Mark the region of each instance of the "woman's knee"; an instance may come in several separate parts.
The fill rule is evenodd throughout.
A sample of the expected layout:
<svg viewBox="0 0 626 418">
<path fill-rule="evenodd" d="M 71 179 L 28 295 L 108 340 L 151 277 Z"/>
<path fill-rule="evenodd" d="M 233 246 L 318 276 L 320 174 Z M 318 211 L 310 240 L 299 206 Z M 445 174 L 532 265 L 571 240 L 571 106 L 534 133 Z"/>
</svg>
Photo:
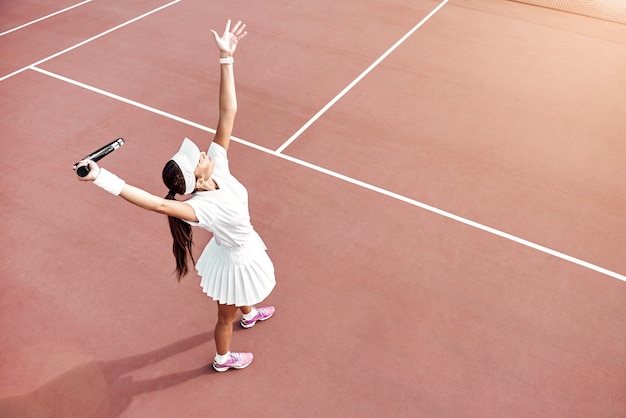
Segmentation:
<svg viewBox="0 0 626 418">
<path fill-rule="evenodd" d="M 229 324 L 233 323 L 236 318 L 238 308 L 232 305 L 228 305 L 218 304 L 218 324 Z"/>
</svg>

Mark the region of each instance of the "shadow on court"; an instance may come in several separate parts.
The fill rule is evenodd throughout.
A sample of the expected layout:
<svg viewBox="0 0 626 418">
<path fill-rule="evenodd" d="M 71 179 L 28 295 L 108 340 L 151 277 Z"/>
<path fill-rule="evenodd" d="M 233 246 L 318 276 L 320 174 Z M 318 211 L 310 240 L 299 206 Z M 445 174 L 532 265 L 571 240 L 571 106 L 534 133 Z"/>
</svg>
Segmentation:
<svg viewBox="0 0 626 418">
<path fill-rule="evenodd" d="M 130 404 L 134 396 L 148 392 L 153 392 L 180 384 L 200 376 L 215 373 L 208 362 L 195 369 L 159 376 L 151 379 L 135 381 L 129 373 L 211 341 L 213 337 L 212 332 L 205 332 L 179 341 L 147 353 L 110 361 L 93 361 L 82 364 L 58 376 L 31 393 L 10 398 L 0 399 L 0 416 L 5 417 L 111 417 L 120 415 Z"/>
</svg>

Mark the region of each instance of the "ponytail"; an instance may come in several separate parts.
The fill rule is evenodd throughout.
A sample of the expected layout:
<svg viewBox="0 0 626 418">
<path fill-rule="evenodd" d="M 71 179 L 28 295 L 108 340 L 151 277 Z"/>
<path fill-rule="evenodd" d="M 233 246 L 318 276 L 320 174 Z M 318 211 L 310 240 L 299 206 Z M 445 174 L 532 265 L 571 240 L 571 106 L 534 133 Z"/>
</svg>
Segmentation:
<svg viewBox="0 0 626 418">
<path fill-rule="evenodd" d="M 193 244 L 192 237 L 192 228 L 190 224 L 178 218 L 168 216 L 170 230 L 173 240 L 172 250 L 176 260 L 176 273 L 178 283 L 189 271 L 189 267 L 188 262 L 190 258 L 195 265 L 195 259 L 192 253 L 192 248 Z M 176 193 L 183 194 L 185 189 L 185 184 L 183 175 L 179 167 L 174 161 L 170 160 L 165 166 L 163 172 L 163 180 L 169 191 L 165 198 L 169 200 L 175 200 Z"/>
<path fill-rule="evenodd" d="M 168 216 L 170 230 L 173 240 L 172 250 L 176 260 L 176 267 L 177 281 L 179 282 L 189 271 L 188 261 L 190 258 L 194 265 L 195 263 L 195 259 L 192 253 L 193 239 L 192 227 L 186 222 L 178 218 Z M 170 192 L 165 198 L 169 200 L 175 200 L 174 194 Z"/>
</svg>

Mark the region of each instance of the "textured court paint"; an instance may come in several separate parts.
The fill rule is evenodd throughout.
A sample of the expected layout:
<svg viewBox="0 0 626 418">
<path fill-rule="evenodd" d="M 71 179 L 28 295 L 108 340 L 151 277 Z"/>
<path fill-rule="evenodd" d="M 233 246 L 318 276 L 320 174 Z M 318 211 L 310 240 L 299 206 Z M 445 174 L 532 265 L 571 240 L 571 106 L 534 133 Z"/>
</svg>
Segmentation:
<svg viewBox="0 0 626 418">
<path fill-rule="evenodd" d="M 362 79 L 375 68 L 390 54 L 396 49 L 410 36 L 416 31 L 443 7 L 449 0 L 444 0 L 416 25 L 383 54 L 335 97 L 316 114 L 295 133 L 280 146 L 277 150 L 278 153 L 281 153 L 307 129 L 348 92 Z"/>
<path fill-rule="evenodd" d="M 65 82 L 72 84 L 85 89 L 102 95 L 156 114 L 185 124 L 197 128 L 214 134 L 216 130 L 194 122 L 143 104 L 106 91 L 51 72 L 31 65 L 30 69 Z"/>
<path fill-rule="evenodd" d="M 153 14 L 157 12 L 173 5 L 181 1 L 182 0 L 175 0 L 171 2 L 138 16 L 112 28 L 76 44 L 57 53 L 53 54 L 30 65 L 15 71 L 0 78 L 0 82 L 24 71 L 28 69 L 29 67 L 38 65 L 57 57 L 58 57 L 70 51 L 80 47 L 104 36 L 119 29 Z"/>
<path fill-rule="evenodd" d="M 624 275 L 626 270 L 620 250 L 624 245 L 623 209 L 626 205 L 626 188 L 620 180 L 620 157 L 624 152 L 622 112 L 626 103 L 615 87 L 623 84 L 626 72 L 623 42 L 626 38 L 626 26 L 509 2 L 460 0 L 449 2 L 443 10 L 345 97 L 288 149 L 290 155 L 478 222 Z M 372 137 L 379 138 L 379 145 L 372 144 Z"/>
<path fill-rule="evenodd" d="M 511 0 L 521 3 L 548 8 L 565 12 L 577 14 L 584 16 L 612 21 L 617 23 L 626 24 L 626 3 L 622 0 Z"/>
<path fill-rule="evenodd" d="M 453 220 L 534 249 L 614 278 L 626 282 L 626 276 L 546 247 L 540 245 L 479 223 L 448 212 L 426 204 L 338 173 L 281 153 L 279 150 L 273 151 L 239 138 L 233 137 L 233 140 L 256 149 L 337 178 L 342 180 L 424 209 Z M 215 133 L 214 129 L 202 125 L 134 101 L 70 79 L 36 67 L 31 67 L 31 69 L 60 80 L 131 105 L 208 132 Z M 332 105 L 333 101 L 327 107 L 328 109 Z M 306 129 L 306 125 L 302 130 Z"/>
<path fill-rule="evenodd" d="M 56 416 L 89 416 L 101 399 L 99 416 L 148 417 L 199 416 L 345 417 L 404 416 L 555 417 L 624 415 L 626 289 L 623 283 L 548 255 L 325 174 L 240 144 L 232 143 L 232 167 L 251 192 L 251 209 L 274 257 L 281 279 L 272 301 L 279 309 L 274 319 L 251 330 L 235 329 L 236 348 L 255 351 L 255 363 L 244 371 L 218 375 L 209 369 L 215 309 L 191 277 L 178 287 L 172 282 L 167 220 L 143 213 L 86 184 L 78 184 L 68 166 L 87 142 L 107 132 L 123 130 L 129 134 L 128 149 L 105 163 L 123 177 L 156 192 L 164 191 L 159 176 L 161 159 L 176 151 L 181 133 L 207 141 L 211 137 L 203 131 L 30 70 L 1 84 L 1 100 L 12 139 L 0 144 L 2 165 L 29 193 L 7 193 L 0 203 L 5 210 L 2 246 L 9 252 L 0 269 L 0 290 L 0 334 L 6 335 L 1 352 L 0 394 L 24 396 L 13 400 Z M 142 52 L 155 47 L 132 28 L 46 64 L 47 69 L 177 114 L 157 101 L 141 100 L 163 79 L 160 72 L 140 80 L 140 95 L 131 95 L 115 77 L 87 77 L 89 51 L 113 62 L 118 50 L 101 45 L 125 38 L 129 47 Z M 188 20 L 176 18 L 180 9 L 210 8 L 199 0 L 187 2 L 139 26 L 161 30 L 166 19 L 192 39 Z M 272 31 L 285 2 L 247 2 L 245 7 L 275 8 L 254 27 Z M 301 58 L 293 49 L 263 57 L 263 49 L 254 66 Z M 294 22 L 299 28 L 331 31 L 337 28 L 322 18 Z M 331 3 L 360 7 L 360 13 L 384 2 L 310 2 L 320 9 Z M 306 115 L 312 115 L 341 88 L 319 85 L 328 94 Z M 386 43 L 338 86 L 345 85 L 391 43 Z M 301 153 L 296 156 L 351 175 L 343 169 Z M 442 26 L 438 17 L 424 30 L 427 39 Z M 91 237 L 92 213 L 106 226 Z M 46 175 L 41 177 L 29 164 L 38 159 Z M 242 111 L 241 123 L 255 124 L 254 116 Z M 320 122 L 341 110 L 342 99 Z M 370 84 L 361 82 L 356 90 L 372 92 Z M 21 384 L 8 393 L 4 382 Z M 293 146 L 308 142 L 308 131 Z M 224 2 L 225 13 L 239 6 Z M 277 76 L 285 77 L 285 67 L 278 67 Z M 46 147 L 63 144 L 51 153 Z M 448 53 L 449 43 L 437 48 Z M 259 139 L 248 132 L 241 137 Z"/>
<path fill-rule="evenodd" d="M 1 33 L 0 32 L 0 37 L 7 34 L 21 29 L 36 23 L 47 19 L 62 13 L 80 6 L 90 2 L 93 0 L 85 0 L 85 1 L 55 12 L 34 20 Z"/>
</svg>

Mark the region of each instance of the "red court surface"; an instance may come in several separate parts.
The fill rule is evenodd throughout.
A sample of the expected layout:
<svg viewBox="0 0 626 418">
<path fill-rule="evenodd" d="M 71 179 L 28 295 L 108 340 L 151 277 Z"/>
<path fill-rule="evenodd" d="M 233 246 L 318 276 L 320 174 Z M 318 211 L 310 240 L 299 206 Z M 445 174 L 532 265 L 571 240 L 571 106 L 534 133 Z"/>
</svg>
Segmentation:
<svg viewBox="0 0 626 418">
<path fill-rule="evenodd" d="M 5 417 L 524 417 L 626 417 L 626 185 L 623 180 L 626 128 L 626 26 L 502 0 L 329 1 L 307 2 L 160 0 L 33 1 L 0 3 L 0 80 L 2 197 L 0 291 L 0 416 Z M 250 32 L 235 54 L 239 111 L 229 156 L 233 173 L 249 188 L 252 222 L 267 244 L 277 272 L 277 287 L 267 301 L 278 308 L 274 318 L 246 331 L 235 325 L 232 350 L 255 352 L 255 361 L 247 369 L 218 374 L 211 367 L 216 306 L 201 290 L 196 274 L 176 284 L 167 219 L 134 207 L 92 185 L 78 182 L 70 167 L 86 153 L 121 136 L 127 143 L 101 163 L 131 184 L 165 196 L 160 170 L 186 136 L 207 148 L 217 119 L 218 54 L 208 29 L 221 30 L 227 18 L 244 20 Z M 195 251 L 199 254 L 210 237 L 197 230 Z"/>
</svg>

